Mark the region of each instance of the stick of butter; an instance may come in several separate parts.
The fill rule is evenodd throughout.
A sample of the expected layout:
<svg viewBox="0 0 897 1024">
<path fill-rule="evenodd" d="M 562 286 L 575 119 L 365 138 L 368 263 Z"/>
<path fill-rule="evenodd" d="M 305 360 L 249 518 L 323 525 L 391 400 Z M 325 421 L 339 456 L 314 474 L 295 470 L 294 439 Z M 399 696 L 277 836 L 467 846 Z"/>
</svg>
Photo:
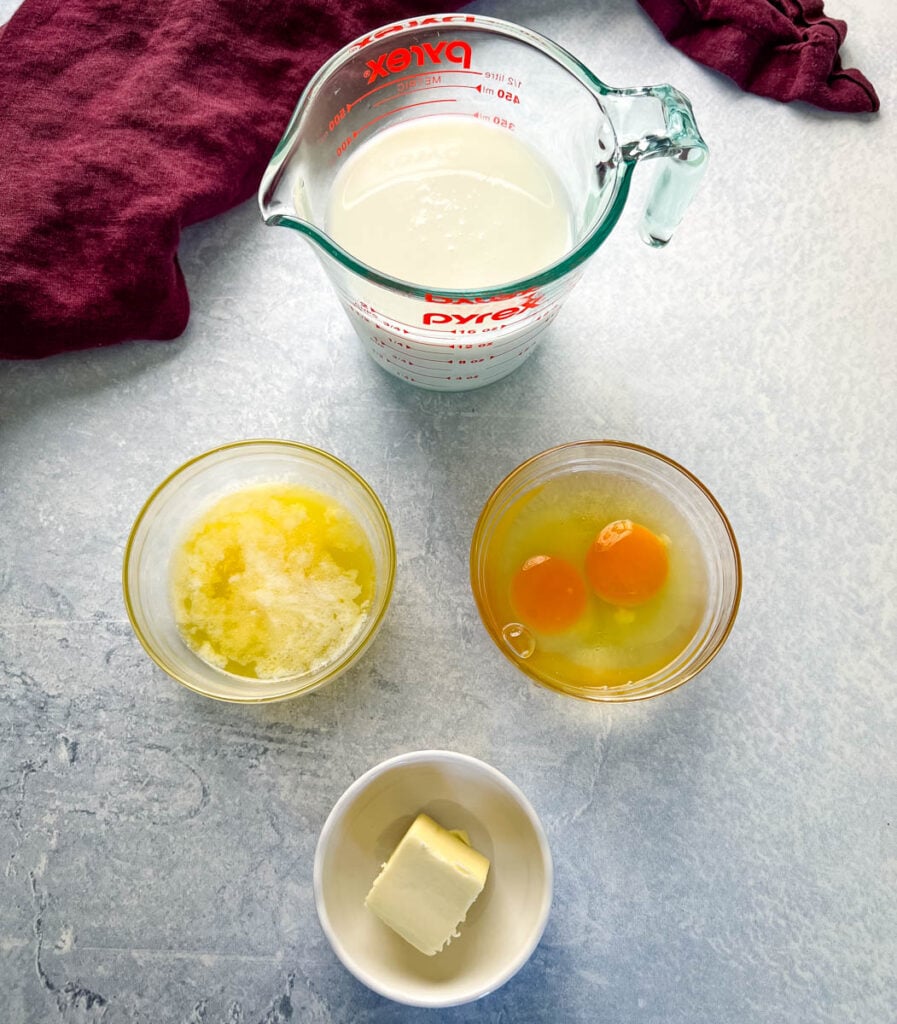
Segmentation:
<svg viewBox="0 0 897 1024">
<path fill-rule="evenodd" d="M 447 831 L 425 814 L 419 814 L 380 872 L 365 900 L 365 905 L 404 939 L 427 956 L 435 955 L 458 934 L 458 926 L 465 920 L 467 912 L 484 887 L 489 867 L 489 859 L 470 847 L 465 833 Z"/>
</svg>

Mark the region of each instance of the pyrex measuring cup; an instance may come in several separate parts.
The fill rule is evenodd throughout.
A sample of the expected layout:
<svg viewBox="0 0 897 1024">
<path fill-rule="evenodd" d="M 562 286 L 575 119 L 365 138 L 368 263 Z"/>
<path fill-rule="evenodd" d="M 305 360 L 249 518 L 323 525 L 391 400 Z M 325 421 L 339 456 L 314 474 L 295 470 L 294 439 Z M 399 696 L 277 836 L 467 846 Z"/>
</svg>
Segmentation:
<svg viewBox="0 0 897 1024">
<path fill-rule="evenodd" d="M 436 390 L 464 390 L 488 384 L 510 373 L 529 354 L 579 276 L 585 260 L 601 246 L 617 222 L 627 198 L 634 166 L 642 159 L 665 158 L 651 190 L 641 229 L 644 240 L 653 247 L 666 245 L 691 199 L 707 163 L 707 148 L 696 127 L 689 101 L 671 86 L 611 89 L 564 49 L 534 31 L 499 20 L 467 14 L 447 14 L 405 20 L 365 35 L 338 52 L 318 71 L 306 89 L 260 183 L 259 202 L 266 224 L 295 228 L 313 243 L 343 306 L 373 358 L 389 372 L 415 385 Z M 344 161 L 375 135 L 393 126 L 433 115 L 476 119 L 524 141 L 551 169 L 569 199 L 572 243 L 562 257 L 526 277 L 460 290 L 445 287 L 439 280 L 403 281 L 353 256 L 328 234 L 327 215 L 333 182 Z"/>
</svg>

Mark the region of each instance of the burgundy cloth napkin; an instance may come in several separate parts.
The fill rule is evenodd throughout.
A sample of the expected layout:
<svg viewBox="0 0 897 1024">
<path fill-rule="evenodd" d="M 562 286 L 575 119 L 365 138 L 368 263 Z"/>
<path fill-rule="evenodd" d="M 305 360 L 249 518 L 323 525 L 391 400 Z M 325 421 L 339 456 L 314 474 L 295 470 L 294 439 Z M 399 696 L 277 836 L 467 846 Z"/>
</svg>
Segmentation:
<svg viewBox="0 0 897 1024">
<path fill-rule="evenodd" d="M 176 255 L 181 230 L 251 197 L 303 88 L 316 69 L 341 46 L 366 31 L 415 15 L 439 12 L 452 5 L 440 0 L 291 0 L 25 0 L 0 36 L 0 358 L 33 358 L 133 339 L 173 339 L 183 332 L 189 315 L 188 295 Z"/>
<path fill-rule="evenodd" d="M 845 22 L 825 16 L 822 0 L 638 0 L 669 42 L 692 58 L 731 77 L 744 90 L 783 101 L 801 100 L 832 111 L 856 113 L 878 111 L 880 102 L 872 85 L 860 71 L 842 68 L 838 51 L 848 31 Z"/>
<path fill-rule="evenodd" d="M 323 61 L 357 34 L 404 18 L 464 5 L 435 0 L 157 0 L 25 0 L 0 36 L 0 358 L 34 358 L 133 339 L 172 339 L 185 330 L 190 304 L 176 255 L 181 230 L 251 197 L 303 87 Z M 877 109 L 876 93 L 859 72 L 840 70 L 837 53 L 845 31 L 843 23 L 823 17 L 821 0 L 638 0 L 668 38 L 689 55 L 732 76 L 742 87 L 785 100 L 799 98 L 840 110 Z"/>
</svg>

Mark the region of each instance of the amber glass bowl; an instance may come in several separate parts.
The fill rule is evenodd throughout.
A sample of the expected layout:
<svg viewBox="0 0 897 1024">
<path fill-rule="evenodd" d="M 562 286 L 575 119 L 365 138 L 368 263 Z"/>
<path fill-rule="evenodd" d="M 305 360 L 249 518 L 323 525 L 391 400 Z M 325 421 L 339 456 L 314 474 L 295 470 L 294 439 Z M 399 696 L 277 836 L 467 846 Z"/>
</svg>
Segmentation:
<svg viewBox="0 0 897 1024">
<path fill-rule="evenodd" d="M 635 444 L 609 440 L 571 442 L 537 454 L 513 470 L 496 488 L 485 504 L 474 531 L 470 554 L 470 574 L 472 590 L 482 622 L 498 649 L 533 680 L 554 690 L 587 700 L 613 702 L 640 700 L 668 692 L 689 680 L 706 667 L 722 647 L 732 628 L 739 606 L 742 583 L 741 562 L 737 543 L 729 521 L 711 492 L 692 474 L 667 456 Z M 665 504 L 673 507 L 692 533 L 701 558 L 706 586 L 698 625 L 686 647 L 666 664 L 641 678 L 635 677 L 623 684 L 602 685 L 597 678 L 593 686 L 546 670 L 509 638 L 508 625 L 494 607 L 487 578 L 487 566 L 506 533 L 502 526 L 514 507 L 520 507 L 521 499 L 559 477 L 579 473 L 606 474 L 633 481 L 634 486 L 655 491 Z"/>
</svg>

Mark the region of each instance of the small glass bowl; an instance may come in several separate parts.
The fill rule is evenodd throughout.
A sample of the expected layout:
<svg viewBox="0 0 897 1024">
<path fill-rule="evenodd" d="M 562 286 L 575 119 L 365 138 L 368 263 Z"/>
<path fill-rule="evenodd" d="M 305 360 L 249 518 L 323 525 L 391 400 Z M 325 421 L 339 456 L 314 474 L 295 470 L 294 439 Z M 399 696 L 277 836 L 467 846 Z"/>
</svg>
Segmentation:
<svg viewBox="0 0 897 1024">
<path fill-rule="evenodd" d="M 127 612 L 136 635 L 151 658 L 173 678 L 195 692 L 219 700 L 240 703 L 272 702 L 305 694 L 335 679 L 366 651 L 382 623 L 392 593 L 396 562 L 394 538 L 386 512 L 370 486 L 353 469 L 325 451 L 292 441 L 259 439 L 229 443 L 193 458 L 170 475 L 152 493 L 134 523 L 124 555 L 123 584 Z M 226 672 L 203 661 L 185 644 L 178 629 L 171 604 L 171 559 L 190 525 L 218 498 L 249 486 L 276 482 L 296 483 L 332 497 L 352 513 L 367 534 L 375 565 L 375 591 L 363 629 L 325 664 L 306 673 L 274 679 L 252 679 Z"/>
<path fill-rule="evenodd" d="M 537 454 L 513 470 L 498 486 L 485 504 L 474 531 L 470 554 L 471 584 L 478 611 L 489 635 L 505 656 L 536 682 L 559 692 L 592 701 L 621 702 L 644 699 L 665 693 L 687 682 L 710 663 L 729 635 L 738 610 L 742 584 L 741 561 L 736 539 L 725 513 L 711 493 L 695 476 L 665 455 L 635 444 L 610 440 L 571 442 Z M 489 602 L 486 569 L 491 545 L 501 542 L 503 517 L 524 495 L 535 492 L 551 479 L 582 472 L 609 474 L 654 490 L 677 510 L 695 536 L 706 574 L 706 597 L 700 623 L 684 650 L 663 667 L 643 677 L 619 684 L 588 686 L 547 673 L 516 650 L 503 633 L 509 626 L 496 615 Z"/>
</svg>

